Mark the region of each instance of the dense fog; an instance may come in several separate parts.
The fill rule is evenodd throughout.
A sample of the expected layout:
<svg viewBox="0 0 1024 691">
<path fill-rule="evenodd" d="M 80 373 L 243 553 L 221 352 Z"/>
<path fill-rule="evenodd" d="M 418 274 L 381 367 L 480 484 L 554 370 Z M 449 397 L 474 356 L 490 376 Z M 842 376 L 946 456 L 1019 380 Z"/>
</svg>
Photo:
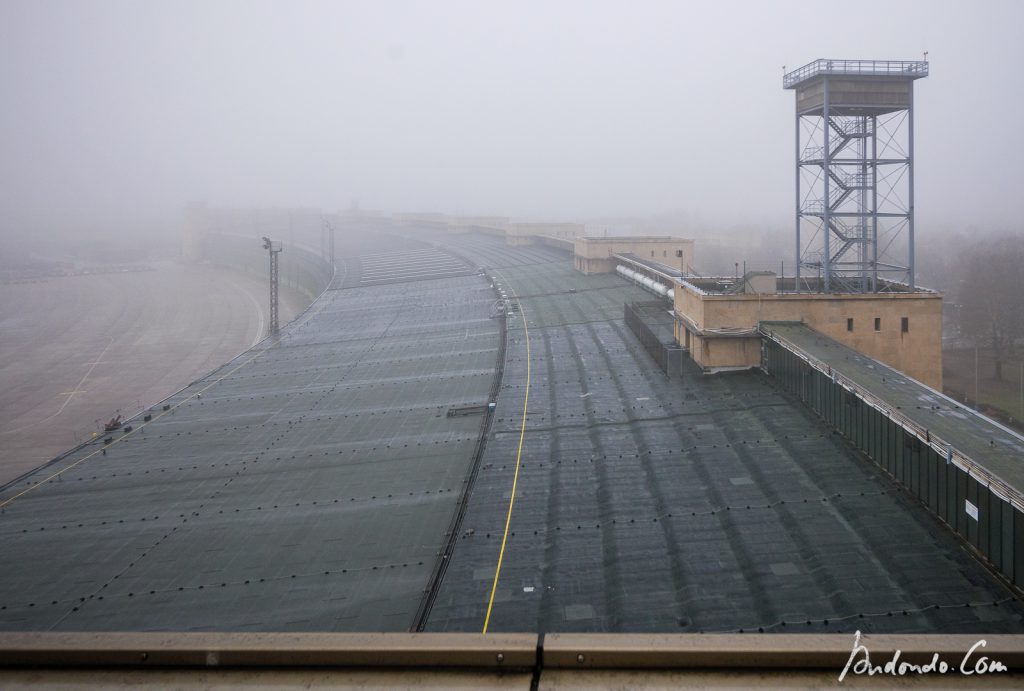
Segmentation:
<svg viewBox="0 0 1024 691">
<path fill-rule="evenodd" d="M 765 246 L 764 263 L 791 254 L 794 93 L 782 89 L 782 71 L 823 57 L 931 60 L 931 76 L 916 83 L 917 216 L 922 252 L 928 239 L 967 231 L 1018 231 L 1015 209 L 1024 131 L 1012 125 L 1022 104 L 1019 28 L 1024 22 L 1024 5 L 1014 2 L 868 2 L 817 6 L 804 2 L 629 3 L 591 2 L 18 2 L 0 4 L 0 151 L 0 237 L 7 241 L 166 234 L 177 229 L 184 205 L 201 199 L 220 206 L 348 208 L 356 199 L 364 209 L 500 214 L 517 218 L 603 222 L 684 234 L 715 243 Z"/>
</svg>

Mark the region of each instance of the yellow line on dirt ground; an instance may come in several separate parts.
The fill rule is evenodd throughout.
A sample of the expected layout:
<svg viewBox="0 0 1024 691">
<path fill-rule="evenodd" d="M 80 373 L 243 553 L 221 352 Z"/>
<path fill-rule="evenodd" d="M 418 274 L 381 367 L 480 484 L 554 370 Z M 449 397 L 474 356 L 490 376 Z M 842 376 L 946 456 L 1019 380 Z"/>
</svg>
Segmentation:
<svg viewBox="0 0 1024 691">
<path fill-rule="evenodd" d="M 521 427 L 519 438 L 512 488 L 500 551 L 489 599 L 482 633 L 486 634 L 488 629 L 497 586 L 499 581 L 515 498 L 526 425 L 531 373 L 530 350 L 530 343 L 527 322 L 521 303 L 517 294 L 509 284 L 509 289 L 516 301 L 523 324 L 526 348 L 527 373 Z"/>
<path fill-rule="evenodd" d="M 0 503 L 0 510 L 15 500 L 40 487 L 71 469 L 142 430 L 147 425 L 173 412 L 179 407 L 196 397 L 265 353 L 265 348 L 219 377 L 169 409 L 153 417 L 151 421 L 141 423 L 131 431 L 117 438 L 109 444 L 105 444 L 95 451 L 49 476 L 43 480 L 8 498 Z"/>
</svg>

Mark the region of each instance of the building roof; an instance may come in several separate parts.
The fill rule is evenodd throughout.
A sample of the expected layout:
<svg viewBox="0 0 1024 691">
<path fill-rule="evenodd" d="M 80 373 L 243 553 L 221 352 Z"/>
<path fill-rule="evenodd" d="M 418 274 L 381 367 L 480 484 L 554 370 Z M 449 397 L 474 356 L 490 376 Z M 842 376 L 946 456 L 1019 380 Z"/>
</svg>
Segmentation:
<svg viewBox="0 0 1024 691">
<path fill-rule="evenodd" d="M 947 443 L 964 456 L 963 460 L 976 466 L 1013 489 L 1016 496 L 1012 497 L 1020 508 L 1024 507 L 1024 437 L 966 406 L 876 360 L 866 356 L 802 324 L 772 322 L 761 325 L 763 329 L 788 342 L 804 353 L 840 373 L 856 385 L 913 423 L 940 448 Z"/>
<path fill-rule="evenodd" d="M 424 280 L 420 263 L 401 262 L 392 271 L 390 285 L 372 285 L 384 260 L 418 245 L 421 259 L 434 251 L 433 264 L 449 270 L 452 258 L 424 245 L 391 238 L 364 247 L 340 246 L 351 259 L 338 274 L 336 284 L 276 340 L 268 340 L 196 382 L 151 410 L 152 421 L 130 420 L 108 446 L 100 438 L 0 492 L 0 550 L 0 630 L 406 630 L 414 619 L 459 498 L 479 435 L 481 415 L 447 416 L 449 409 L 487 404 L 500 343 L 492 290 L 477 275 Z"/>
<path fill-rule="evenodd" d="M 614 305 L 634 298 L 609 275 L 583 276 L 564 264 L 527 264 L 493 241 L 474 238 L 461 250 L 501 266 L 502 285 L 523 298 L 521 319 L 509 319 L 509 347 L 495 418 L 456 547 L 426 628 L 433 631 L 480 630 L 490 608 L 491 631 L 785 631 L 808 632 L 868 630 L 932 631 L 1022 627 L 1019 609 L 963 608 L 963 601 L 993 597 L 1007 605 L 1005 591 L 889 477 L 840 440 L 797 401 L 774 388 L 764 374 L 753 372 L 707 377 L 694 370 L 680 381 L 665 380 L 620 321 Z M 521 414 L 529 376 L 529 410 L 524 431 Z M 1001 621 L 970 621 L 981 612 Z M 515 469 L 521 433 L 523 441 L 518 477 Z M 507 539 L 503 534 L 512 503 Z"/>
<path fill-rule="evenodd" d="M 1024 630 L 1021 608 L 998 581 L 878 468 L 856 453 L 797 402 L 757 372 L 708 377 L 694 371 L 676 382 L 665 379 L 623 324 L 623 303 L 648 297 L 612 273 L 587 276 L 574 272 L 566 254 L 546 247 L 507 248 L 497 237 L 432 235 L 414 228 L 440 246 L 438 264 L 460 256 L 469 272 L 486 265 L 489 275 L 417 278 L 396 267 L 393 283 L 361 286 L 363 266 L 382 266 L 382 256 L 426 245 L 381 233 L 339 245 L 339 255 L 349 258 L 332 288 L 276 340 L 263 343 L 153 408 L 153 418 L 77 449 L 0 492 L 0 629 L 86 631 L 401 631 L 418 627 L 440 631 L 524 631 L 658 632 L 789 631 L 1003 632 Z M 492 278 L 510 298 L 504 339 Z M 478 409 L 496 390 L 496 408 L 490 419 Z"/>
</svg>

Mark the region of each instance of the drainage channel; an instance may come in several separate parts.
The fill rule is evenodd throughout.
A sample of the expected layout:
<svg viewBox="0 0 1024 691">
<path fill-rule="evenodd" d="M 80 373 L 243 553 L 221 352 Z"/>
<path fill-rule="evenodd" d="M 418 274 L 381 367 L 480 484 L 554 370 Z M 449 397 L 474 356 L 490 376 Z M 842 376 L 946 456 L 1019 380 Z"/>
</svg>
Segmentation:
<svg viewBox="0 0 1024 691">
<path fill-rule="evenodd" d="M 499 344 L 496 360 L 496 369 L 488 399 L 488 409 L 483 416 L 479 435 L 474 448 L 473 459 L 463 485 L 463 490 L 458 502 L 458 508 L 453 517 L 447 533 L 447 539 L 439 554 L 411 627 L 411 631 L 420 632 L 424 631 L 458 540 L 470 497 L 477 478 L 494 415 L 489 404 L 495 402 L 501 386 L 504 371 L 507 342 L 507 313 L 500 313 L 496 318 L 499 325 Z M 502 299 L 494 279 L 488 272 L 484 271 L 483 276 L 492 285 L 497 301 Z M 468 263 L 471 262 L 445 247 L 447 252 Z"/>
</svg>

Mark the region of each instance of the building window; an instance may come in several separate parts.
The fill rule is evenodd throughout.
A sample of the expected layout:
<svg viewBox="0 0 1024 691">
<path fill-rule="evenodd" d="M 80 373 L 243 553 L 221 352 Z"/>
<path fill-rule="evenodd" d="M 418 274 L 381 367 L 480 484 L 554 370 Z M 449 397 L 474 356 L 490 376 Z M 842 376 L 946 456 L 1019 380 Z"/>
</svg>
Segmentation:
<svg viewBox="0 0 1024 691">
<path fill-rule="evenodd" d="M 909 317 L 901 317 L 901 333 L 909 333 Z"/>
<path fill-rule="evenodd" d="M 846 327 L 848 332 L 852 332 L 853 330 L 854 323 L 854 319 L 852 318 L 847 318 L 847 320 Z"/>
<path fill-rule="evenodd" d="M 651 257 L 654 257 L 655 256 L 655 252 L 653 249 L 651 252 Z"/>
<path fill-rule="evenodd" d="M 874 320 L 874 330 L 877 332 L 881 330 L 881 320 L 878 316 Z"/>
</svg>

